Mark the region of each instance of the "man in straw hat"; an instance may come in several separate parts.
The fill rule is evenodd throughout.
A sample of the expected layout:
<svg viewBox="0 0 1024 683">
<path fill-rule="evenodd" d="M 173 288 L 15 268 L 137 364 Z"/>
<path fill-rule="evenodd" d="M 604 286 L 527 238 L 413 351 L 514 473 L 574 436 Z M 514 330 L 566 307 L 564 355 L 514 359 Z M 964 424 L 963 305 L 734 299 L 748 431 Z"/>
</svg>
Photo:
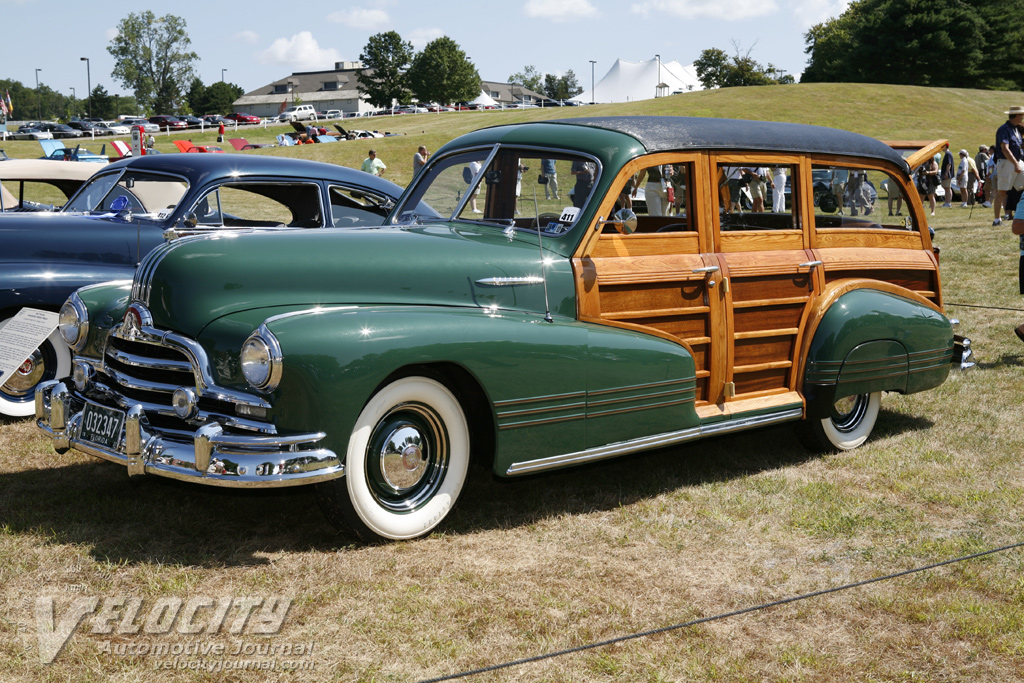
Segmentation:
<svg viewBox="0 0 1024 683">
<path fill-rule="evenodd" d="M 1007 191 L 1013 187 L 1024 188 L 1024 152 L 1021 133 L 1019 128 L 1024 120 L 1024 106 L 1013 105 L 1006 113 L 1009 119 L 997 129 L 994 157 L 996 161 L 995 175 L 996 185 L 995 201 L 993 205 L 994 213 L 993 226 L 1000 225 Z"/>
</svg>

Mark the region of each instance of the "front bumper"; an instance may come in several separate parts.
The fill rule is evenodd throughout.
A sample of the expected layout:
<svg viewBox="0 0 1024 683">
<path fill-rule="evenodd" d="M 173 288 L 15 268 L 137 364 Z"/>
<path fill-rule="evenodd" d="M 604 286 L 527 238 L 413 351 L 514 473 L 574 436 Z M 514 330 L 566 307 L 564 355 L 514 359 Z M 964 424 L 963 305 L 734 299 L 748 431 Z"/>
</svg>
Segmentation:
<svg viewBox="0 0 1024 683">
<path fill-rule="evenodd" d="M 344 475 L 344 465 L 332 450 L 311 447 L 325 437 L 324 433 L 260 436 L 226 434 L 217 422 L 208 423 L 194 433 L 192 441 L 172 439 L 152 431 L 142 406 L 134 405 L 127 410 L 123 429 L 115 450 L 80 439 L 82 416 L 87 400 L 77 394 L 61 381 L 51 381 L 40 384 L 35 393 L 36 426 L 51 438 L 55 450 L 62 452 L 73 449 L 126 466 L 130 476 L 152 475 L 216 486 L 243 488 L 266 488 L 312 484 Z"/>
</svg>

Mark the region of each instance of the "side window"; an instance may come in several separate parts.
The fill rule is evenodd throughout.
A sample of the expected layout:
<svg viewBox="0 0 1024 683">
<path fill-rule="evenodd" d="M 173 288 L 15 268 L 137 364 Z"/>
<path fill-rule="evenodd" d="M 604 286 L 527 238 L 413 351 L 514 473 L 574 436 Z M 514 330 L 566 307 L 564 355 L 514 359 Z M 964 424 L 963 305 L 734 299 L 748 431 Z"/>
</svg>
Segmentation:
<svg viewBox="0 0 1024 683">
<path fill-rule="evenodd" d="M 619 190 L 615 208 L 629 208 L 637 215 L 637 234 L 665 232 L 684 232 L 695 231 L 696 227 L 690 216 L 689 209 L 692 204 L 692 167 L 690 163 L 679 163 L 648 166 L 629 178 Z"/>
<path fill-rule="evenodd" d="M 549 156 L 528 155 L 517 150 L 512 149 L 499 152 L 483 175 L 481 183 L 462 213 L 462 218 L 472 218 L 481 210 L 485 220 L 513 221 L 517 227 L 532 229 L 542 228 L 546 233 L 561 234 L 570 228 L 589 199 L 597 178 L 598 166 L 596 162 L 583 158 L 554 153 Z"/>
<path fill-rule="evenodd" d="M 17 207 L 20 200 L 25 203 L 21 208 L 25 210 L 47 210 L 60 208 L 66 201 L 66 195 L 54 185 L 45 182 L 8 180 L 3 188 L 3 208 L 7 210 Z"/>
<path fill-rule="evenodd" d="M 323 227 L 323 221 L 320 209 L 319 187 L 313 184 L 273 183 L 240 183 L 222 185 L 199 200 L 193 210 L 197 219 L 197 224 L 208 227 Z"/>
<path fill-rule="evenodd" d="M 796 167 L 753 160 L 744 164 L 719 166 L 717 175 L 721 222 L 721 229 L 725 231 L 748 230 L 797 230 L 792 183 Z"/>
<path fill-rule="evenodd" d="M 881 171 L 854 166 L 837 166 L 813 165 L 812 172 L 816 228 L 857 228 L 910 230 L 914 227 L 907 203 L 907 198 L 899 182 L 891 175 Z"/>
<path fill-rule="evenodd" d="M 334 226 L 341 227 L 356 225 L 369 225 L 382 224 L 388 213 L 388 204 L 383 198 L 346 187 L 338 186 L 331 186 L 329 191 L 331 215 Z"/>
</svg>

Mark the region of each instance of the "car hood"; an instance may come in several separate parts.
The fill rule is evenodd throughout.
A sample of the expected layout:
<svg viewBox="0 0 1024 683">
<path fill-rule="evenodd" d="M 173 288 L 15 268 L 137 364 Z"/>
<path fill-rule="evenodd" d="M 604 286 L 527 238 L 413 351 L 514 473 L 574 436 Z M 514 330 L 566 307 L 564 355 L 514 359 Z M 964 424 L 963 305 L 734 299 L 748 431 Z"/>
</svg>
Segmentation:
<svg viewBox="0 0 1024 683">
<path fill-rule="evenodd" d="M 160 247 L 147 257 L 137 272 L 134 293 L 147 305 L 157 326 L 197 337 L 204 327 L 218 318 L 246 310 L 347 305 L 390 305 L 453 306 L 545 312 L 545 289 L 552 314 L 573 317 L 576 311 L 571 264 L 564 258 L 546 252 L 546 283 L 542 279 L 541 254 L 535 233 L 506 234 L 493 227 L 439 224 L 413 227 L 387 227 L 279 233 L 252 233 L 184 238 Z"/>
</svg>

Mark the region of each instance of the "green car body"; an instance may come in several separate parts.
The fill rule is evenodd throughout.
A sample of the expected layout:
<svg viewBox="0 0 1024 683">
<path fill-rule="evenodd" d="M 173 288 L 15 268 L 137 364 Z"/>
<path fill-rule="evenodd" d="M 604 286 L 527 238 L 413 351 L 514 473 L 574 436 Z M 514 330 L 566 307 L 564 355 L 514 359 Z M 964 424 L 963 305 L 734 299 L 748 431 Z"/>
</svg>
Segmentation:
<svg viewBox="0 0 1024 683">
<path fill-rule="evenodd" d="M 865 137 L 810 127 L 684 119 L 600 119 L 498 127 L 465 135 L 438 151 L 383 227 L 184 238 L 155 249 L 140 265 L 135 280 L 80 289 L 62 312 L 62 333 L 75 350 L 75 376 L 40 387 L 36 397 L 37 423 L 60 449 L 73 448 L 126 465 L 130 474 L 154 474 L 219 486 L 280 486 L 317 483 L 327 517 L 369 539 L 412 539 L 438 526 L 459 497 L 470 452 L 500 476 L 515 476 L 800 418 L 827 423 L 837 398 L 920 391 L 939 385 L 963 352 L 936 300 L 897 285 L 860 278 L 823 279 L 822 291 L 808 298 L 798 331 L 773 331 L 791 340 L 790 390 L 755 390 L 734 409 L 710 389 L 717 382 L 734 392 L 737 382 L 695 349 L 706 336 L 672 336 L 656 323 L 600 321 L 586 311 L 594 290 L 611 291 L 612 276 L 588 274 L 600 239 L 613 246 L 630 231 L 630 213 L 606 222 L 630 166 L 650 154 L 738 149 L 865 158 L 906 179 L 906 164 Z M 580 173 L 591 185 L 577 185 L 579 205 L 540 217 L 538 186 L 528 195 L 530 163 L 557 155 L 560 177 Z M 701 159 L 689 158 L 691 218 L 697 213 Z M 726 287 L 701 278 L 713 267 L 685 277 L 715 295 Z M 416 214 L 433 199 L 454 207 L 434 215 Z M 732 334 L 737 359 L 750 332 Z M 718 309 L 713 302 L 696 310 L 710 322 Z M 474 182 L 485 205 L 476 218 Z M 106 437 L 94 425 L 114 421 Z M 786 363 L 764 362 L 769 374 Z"/>
</svg>

